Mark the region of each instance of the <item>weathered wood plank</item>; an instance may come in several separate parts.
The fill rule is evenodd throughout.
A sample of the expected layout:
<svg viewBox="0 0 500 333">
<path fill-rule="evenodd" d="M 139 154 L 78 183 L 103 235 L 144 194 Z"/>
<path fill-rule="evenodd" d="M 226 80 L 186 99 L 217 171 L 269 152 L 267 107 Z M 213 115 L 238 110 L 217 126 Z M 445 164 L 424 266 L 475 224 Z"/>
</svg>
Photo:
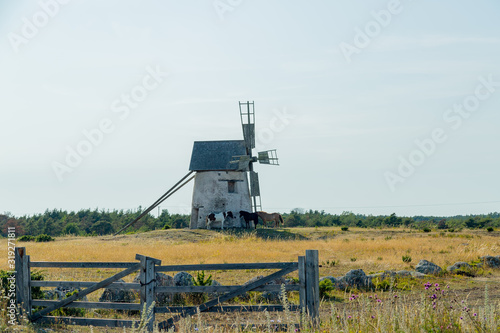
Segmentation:
<svg viewBox="0 0 500 333">
<path fill-rule="evenodd" d="M 90 282 L 68 281 L 31 281 L 31 285 L 34 287 L 56 287 L 60 286 L 76 288 L 87 288 L 97 283 L 98 282 Z M 112 289 L 140 290 L 140 283 L 136 283 L 114 282 L 105 288 Z"/>
<path fill-rule="evenodd" d="M 70 317 L 63 317 L 43 316 L 36 322 L 46 324 L 59 324 L 76 325 L 87 326 L 112 327 L 123 327 L 130 328 L 138 322 L 131 320 L 109 319 L 88 318 Z"/>
<path fill-rule="evenodd" d="M 82 302 L 76 301 L 64 306 L 70 308 L 104 309 L 125 310 L 141 310 L 140 303 L 121 303 L 115 302 L 117 303 L 109 302 Z M 46 307 L 57 303 L 57 300 L 33 300 L 32 303 L 33 306 L 42 306 Z"/>
<path fill-rule="evenodd" d="M 299 295 L 301 311 L 305 311 L 306 307 L 306 280 L 305 282 L 306 277 L 305 270 L 306 272 L 305 262 L 305 258 L 304 256 L 300 256 L 298 257 L 298 261 L 299 289 Z"/>
<path fill-rule="evenodd" d="M 89 294 L 114 282 L 119 279 L 128 275 L 141 268 L 141 264 L 136 264 L 136 265 L 116 274 L 111 277 L 104 280 L 98 283 L 94 284 L 94 286 L 88 288 L 63 300 L 59 301 L 58 303 L 48 307 L 39 311 L 34 315 L 32 320 L 35 321 L 41 317 L 53 311 L 58 308 L 63 307 L 72 302 Z"/>
<path fill-rule="evenodd" d="M 286 268 L 271 274 L 246 285 L 242 286 L 238 289 L 215 299 L 209 301 L 201 305 L 196 309 L 187 311 L 182 315 L 177 315 L 167 320 L 160 323 L 158 328 L 163 329 L 167 328 L 180 319 L 181 317 L 194 314 L 198 311 L 203 312 L 216 305 L 225 301 L 252 290 L 257 287 L 265 284 L 273 280 L 291 272 L 297 269 L 297 265 L 291 265 Z"/>
<path fill-rule="evenodd" d="M 183 293 L 200 292 L 204 293 L 221 292 L 231 292 L 239 289 L 242 286 L 193 286 L 171 287 L 156 287 L 156 293 Z M 281 292 L 281 285 L 266 285 L 264 286 L 260 286 L 253 289 L 250 291 L 270 291 Z M 288 291 L 299 291 L 299 285 L 285 285 L 285 289 Z"/>
<path fill-rule="evenodd" d="M 309 315 L 313 321 L 313 325 L 319 325 L 319 285 L 318 250 L 306 250 L 305 262 L 306 266 L 306 304 Z"/>
<path fill-rule="evenodd" d="M 298 262 L 284 262 L 282 263 L 242 263 L 220 264 L 181 265 L 166 266 L 162 266 L 156 267 L 156 272 L 167 272 L 190 271 L 198 271 L 205 270 L 203 271 L 218 270 L 232 270 L 255 269 L 282 269 L 290 267 L 298 267 Z"/>
<path fill-rule="evenodd" d="M 260 312 L 266 310 L 270 312 L 277 311 L 282 311 L 284 310 L 282 305 L 255 305 L 253 306 L 218 306 L 207 309 L 205 312 Z M 155 307 L 155 313 L 184 313 L 189 310 L 196 311 L 196 307 L 184 307 L 181 306 L 177 307 Z M 294 304 L 290 304 L 290 311 L 299 311 L 300 307 Z"/>
<path fill-rule="evenodd" d="M 31 280 L 30 265 L 30 256 L 25 254 L 22 259 L 22 263 L 23 285 L 23 307 L 25 312 L 29 319 L 31 316 L 31 311 L 32 307 L 31 302 L 31 289 L 30 284 Z"/>
<path fill-rule="evenodd" d="M 30 263 L 31 267 L 44 268 L 52 267 L 57 268 L 128 268 L 132 267 L 138 263 L 134 262 L 53 262 L 38 261 Z"/>
<path fill-rule="evenodd" d="M 24 284 L 23 280 L 24 276 L 23 271 L 23 263 L 22 261 L 24 256 L 26 252 L 24 247 L 16 247 L 15 250 L 15 266 L 16 272 L 15 270 L 16 286 L 16 302 L 20 305 L 22 305 L 24 300 L 23 298 L 24 294 L 23 288 Z"/>
</svg>

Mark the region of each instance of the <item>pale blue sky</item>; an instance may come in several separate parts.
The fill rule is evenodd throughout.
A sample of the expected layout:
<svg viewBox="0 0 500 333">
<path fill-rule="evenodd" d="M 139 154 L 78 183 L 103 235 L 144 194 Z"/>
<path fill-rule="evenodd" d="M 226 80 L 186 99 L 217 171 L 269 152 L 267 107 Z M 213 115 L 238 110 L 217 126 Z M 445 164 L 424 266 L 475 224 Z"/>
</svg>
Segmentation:
<svg viewBox="0 0 500 333">
<path fill-rule="evenodd" d="M 193 141 L 242 138 L 237 101 L 255 100 L 257 129 L 261 136 L 256 150 L 277 148 L 281 166 L 258 165 L 264 210 L 285 212 L 297 207 L 337 213 L 347 210 L 364 214 L 449 215 L 500 211 L 499 145 L 500 103 L 500 3 L 493 1 L 385 1 L 199 0 L 195 1 L 68 1 L 55 7 L 56 0 L 28 1 L 0 1 L 0 212 L 9 211 L 16 215 L 31 214 L 54 208 L 77 210 L 83 208 L 126 209 L 147 206 L 187 173 Z M 113 129 L 71 173 L 60 174 L 61 182 L 53 169 L 54 162 L 64 164 L 68 147 L 75 149 L 85 138 L 83 131 L 95 129 L 103 119 L 110 119 Z M 111 105 L 143 82 L 150 68 L 169 73 L 123 120 Z M 400 158 L 420 155 L 415 140 L 429 140 L 434 129 L 441 129 L 446 137 L 409 175 L 399 175 Z M 480 92 L 489 93 L 460 125 L 445 116 L 448 110 L 472 97 L 483 80 L 494 82 L 492 91 L 481 85 Z M 173 212 L 190 212 L 192 184 L 188 186 L 161 205 Z M 342 42 L 355 46 L 358 32 L 376 26 L 367 47 L 363 46 L 347 60 L 341 48 Z M 392 6 L 397 6 L 386 25 L 375 20 Z M 41 20 L 34 36 L 25 35 L 35 19 Z M 391 186 L 386 179 L 388 173 L 405 179 Z M 284 122 L 276 116 L 290 114 Z"/>
</svg>

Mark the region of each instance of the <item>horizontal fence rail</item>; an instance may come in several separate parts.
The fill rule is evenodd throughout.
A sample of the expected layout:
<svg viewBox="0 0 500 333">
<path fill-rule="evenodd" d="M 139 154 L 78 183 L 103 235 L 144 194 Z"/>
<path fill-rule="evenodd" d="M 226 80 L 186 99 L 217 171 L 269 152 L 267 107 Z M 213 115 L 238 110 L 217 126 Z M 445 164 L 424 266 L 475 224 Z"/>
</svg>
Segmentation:
<svg viewBox="0 0 500 333">
<path fill-rule="evenodd" d="M 173 314 L 173 317 L 158 324 L 160 329 L 171 328 L 178 319 L 200 312 L 237 312 L 284 311 L 283 305 L 276 304 L 264 305 L 222 305 L 223 302 L 250 291 L 264 292 L 299 291 L 300 305 L 289 304 L 288 309 L 292 311 L 306 311 L 316 321 L 319 315 L 319 289 L 318 256 L 317 250 L 306 250 L 306 256 L 298 257 L 298 262 L 264 263 L 237 263 L 223 264 L 175 265 L 161 266 L 161 260 L 136 254 L 136 262 L 69 262 L 31 261 L 24 248 L 15 248 L 16 277 L 16 299 L 29 319 L 34 322 L 51 324 L 62 323 L 74 325 L 118 327 L 132 328 L 136 322 L 132 320 L 50 316 L 51 312 L 62 307 L 71 308 L 142 311 L 151 307 L 157 295 L 162 294 L 172 295 L 182 293 L 216 293 L 214 298 L 198 306 L 154 306 L 152 314 L 146 324 L 147 330 L 152 331 L 156 313 Z M 156 273 L 163 272 L 200 271 L 213 271 L 216 270 L 278 270 L 269 275 L 242 285 L 219 286 L 156 286 Z M 102 268 L 123 270 L 100 282 L 66 281 L 31 281 L 31 267 L 36 268 Z M 139 293 L 140 303 L 112 302 L 98 302 L 80 301 L 86 295 L 103 288 L 117 290 L 133 290 Z M 61 300 L 48 300 L 32 299 L 31 287 L 51 288 L 56 287 L 73 288 L 79 291 L 73 295 Z M 295 270 L 299 271 L 299 283 L 285 285 L 267 284 Z M 117 282 L 117 280 L 138 271 L 138 283 Z M 32 307 L 44 307 L 32 315 Z"/>
</svg>

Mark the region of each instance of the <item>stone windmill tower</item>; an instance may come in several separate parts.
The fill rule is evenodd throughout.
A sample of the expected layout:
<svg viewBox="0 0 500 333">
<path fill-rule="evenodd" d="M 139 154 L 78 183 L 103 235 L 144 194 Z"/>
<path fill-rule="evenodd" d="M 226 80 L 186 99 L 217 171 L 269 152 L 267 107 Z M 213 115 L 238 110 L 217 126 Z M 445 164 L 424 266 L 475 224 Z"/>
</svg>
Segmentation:
<svg viewBox="0 0 500 333">
<path fill-rule="evenodd" d="M 261 209 L 261 202 L 258 175 L 254 170 L 253 165 L 256 161 L 262 164 L 278 165 L 276 150 L 259 151 L 257 156 L 252 156 L 252 151 L 255 147 L 255 125 L 254 102 L 239 102 L 240 114 L 244 140 L 210 141 L 200 141 L 194 142 L 190 165 L 190 171 L 156 201 L 131 222 L 120 229 L 113 235 L 117 235 L 140 220 L 193 179 L 195 180 L 193 191 L 192 208 L 190 223 L 190 229 L 206 228 L 206 217 L 212 213 L 223 213 L 232 212 L 234 216 L 230 224 L 224 227 L 242 227 L 238 212 L 242 210 L 255 212 Z"/>
<path fill-rule="evenodd" d="M 189 171 L 195 172 L 190 229 L 206 228 L 206 216 L 212 213 L 233 212 L 235 218 L 228 227 L 241 227 L 239 218 L 237 214 L 240 210 L 253 211 L 261 210 L 261 202 L 258 175 L 254 170 L 253 163 L 258 162 L 263 164 L 278 165 L 276 150 L 270 150 L 259 152 L 257 157 L 252 156 L 252 150 L 255 146 L 255 123 L 254 102 L 239 102 L 240 114 L 244 140 L 212 141 L 198 141 L 194 142 Z"/>
</svg>

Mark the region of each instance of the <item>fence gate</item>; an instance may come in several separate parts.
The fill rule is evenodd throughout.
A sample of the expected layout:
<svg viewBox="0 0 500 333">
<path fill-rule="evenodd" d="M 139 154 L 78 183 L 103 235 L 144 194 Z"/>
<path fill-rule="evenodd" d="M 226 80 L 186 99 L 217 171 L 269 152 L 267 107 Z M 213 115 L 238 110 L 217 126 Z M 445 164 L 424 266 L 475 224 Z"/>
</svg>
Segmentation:
<svg viewBox="0 0 500 333">
<path fill-rule="evenodd" d="M 124 310 L 137 310 L 142 312 L 144 308 L 149 309 L 153 303 L 157 293 L 218 293 L 216 297 L 198 306 L 155 306 L 147 320 L 147 328 L 152 332 L 156 313 L 176 313 L 173 317 L 158 324 L 159 329 L 163 329 L 173 326 L 180 318 L 201 312 L 264 311 L 283 311 L 283 305 L 235 306 L 223 306 L 219 304 L 250 291 L 281 291 L 281 286 L 266 284 L 298 269 L 299 285 L 285 285 L 285 291 L 299 291 L 300 305 L 290 305 L 291 311 L 306 311 L 315 324 L 319 323 L 319 287 L 318 250 L 307 250 L 305 256 L 299 256 L 297 262 L 277 263 L 241 263 L 161 266 L 161 260 L 137 254 L 135 259 L 139 262 L 32 262 L 26 252 L 25 248 L 16 248 L 15 253 L 16 277 L 16 299 L 23 311 L 32 322 L 43 323 L 63 323 L 77 325 L 86 325 L 116 327 L 132 327 L 136 321 L 129 320 L 48 316 L 50 312 L 65 307 Z M 235 286 L 200 286 L 166 287 L 156 285 L 156 272 L 163 272 L 229 270 L 247 270 L 249 269 L 278 269 L 278 271 L 247 284 Z M 123 268 L 124 270 L 100 282 L 52 281 L 31 281 L 31 267 L 84 268 Z M 97 302 L 76 301 L 101 288 L 132 290 L 139 291 L 140 303 Z M 64 286 L 84 289 L 63 300 L 32 300 L 31 287 L 56 287 Z M 116 281 L 134 272 L 138 270 L 140 283 L 125 283 Z M 33 306 L 45 307 L 32 315 Z"/>
</svg>

